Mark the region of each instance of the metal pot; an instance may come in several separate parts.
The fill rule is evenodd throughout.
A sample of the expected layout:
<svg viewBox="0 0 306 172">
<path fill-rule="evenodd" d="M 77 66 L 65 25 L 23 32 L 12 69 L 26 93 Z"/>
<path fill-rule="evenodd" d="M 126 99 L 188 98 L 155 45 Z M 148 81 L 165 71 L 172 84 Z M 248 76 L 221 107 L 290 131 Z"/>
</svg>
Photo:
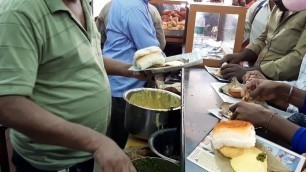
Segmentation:
<svg viewBox="0 0 306 172">
<path fill-rule="evenodd" d="M 138 88 L 129 90 L 124 93 L 124 98 L 126 102 L 125 119 L 124 123 L 126 128 L 129 133 L 140 138 L 144 139 L 148 139 L 152 133 L 158 130 L 166 128 L 180 127 L 180 105 L 179 107 L 164 109 L 154 109 L 146 107 L 140 106 L 130 101 L 131 96 L 134 94 L 140 93 L 144 91 L 149 92 L 151 96 L 145 97 L 144 96 L 143 101 L 147 101 L 147 99 L 153 99 L 157 98 L 159 94 L 166 94 L 172 98 L 180 100 L 180 96 L 168 91 L 158 89 L 150 88 Z M 150 101 L 153 102 L 155 101 Z"/>
<path fill-rule="evenodd" d="M 170 129 L 166 129 L 157 131 L 151 135 L 148 141 L 149 148 L 157 155 L 162 158 L 175 163 L 179 165 L 180 155 L 180 133 L 178 129 L 176 128 L 168 128 Z"/>
</svg>

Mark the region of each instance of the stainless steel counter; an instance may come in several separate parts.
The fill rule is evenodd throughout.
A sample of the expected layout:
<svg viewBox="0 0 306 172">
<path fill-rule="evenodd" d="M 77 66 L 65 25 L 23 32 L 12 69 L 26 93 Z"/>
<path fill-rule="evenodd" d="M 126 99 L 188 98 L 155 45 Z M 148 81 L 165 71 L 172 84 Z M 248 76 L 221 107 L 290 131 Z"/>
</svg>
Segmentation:
<svg viewBox="0 0 306 172">
<path fill-rule="evenodd" d="M 198 166 L 187 159 L 187 157 L 203 139 L 211 130 L 218 121 L 218 119 L 208 113 L 207 109 L 216 108 L 222 101 L 221 99 L 211 86 L 209 83 L 212 82 L 216 82 L 216 79 L 211 76 L 205 69 L 201 68 L 186 68 L 182 70 L 182 120 L 181 135 L 182 133 L 181 142 L 182 143 L 181 150 L 181 163 L 182 171 L 189 172 L 194 172 L 203 171 L 203 169 Z"/>
</svg>

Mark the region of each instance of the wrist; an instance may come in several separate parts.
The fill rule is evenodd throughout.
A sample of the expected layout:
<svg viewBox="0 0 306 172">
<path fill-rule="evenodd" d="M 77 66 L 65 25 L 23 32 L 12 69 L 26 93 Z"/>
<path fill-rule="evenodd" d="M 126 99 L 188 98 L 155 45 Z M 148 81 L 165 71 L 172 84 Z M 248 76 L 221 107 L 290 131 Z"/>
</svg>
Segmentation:
<svg viewBox="0 0 306 172">
<path fill-rule="evenodd" d="M 252 50 L 245 48 L 247 49 L 244 49 L 241 53 L 241 61 L 247 61 L 252 63 L 256 61 L 257 60 L 257 56 Z"/>
<path fill-rule="evenodd" d="M 267 122 L 268 122 L 271 116 L 271 114 L 272 116 L 274 112 L 268 109 L 264 108 L 260 113 L 264 115 L 259 119 L 261 119 L 259 124 L 261 127 L 265 127 L 267 126 Z"/>
<path fill-rule="evenodd" d="M 129 68 L 133 65 L 131 64 L 124 64 L 120 69 L 120 76 L 128 77 L 132 77 L 133 75 L 133 71 L 129 70 Z"/>
<path fill-rule="evenodd" d="M 278 97 L 275 97 L 279 100 L 283 100 L 289 103 L 289 99 L 291 98 L 293 92 L 291 91 L 294 91 L 290 89 L 292 88 L 292 89 L 294 88 L 289 85 L 284 83 L 277 83 L 276 88 L 273 90 L 277 90 L 278 94 L 275 95 Z"/>
<path fill-rule="evenodd" d="M 93 156 L 103 145 L 107 145 L 108 140 L 110 140 L 109 138 L 104 135 L 103 135 L 99 133 L 96 134 L 91 136 L 92 139 L 88 138 L 87 147 L 87 152 L 91 153 Z"/>
<path fill-rule="evenodd" d="M 268 117 L 269 117 L 267 121 L 266 122 L 265 126 L 264 126 L 266 130 L 269 130 L 270 124 L 271 124 L 274 117 L 277 113 L 275 112 L 270 111 L 269 115 L 270 114 Z"/>
</svg>

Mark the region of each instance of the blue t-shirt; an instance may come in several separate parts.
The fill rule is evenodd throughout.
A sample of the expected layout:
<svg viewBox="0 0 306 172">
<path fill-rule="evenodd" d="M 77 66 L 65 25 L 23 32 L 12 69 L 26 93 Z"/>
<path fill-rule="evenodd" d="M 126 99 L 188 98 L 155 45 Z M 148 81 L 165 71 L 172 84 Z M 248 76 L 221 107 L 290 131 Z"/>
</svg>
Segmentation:
<svg viewBox="0 0 306 172">
<path fill-rule="evenodd" d="M 106 32 L 107 38 L 103 50 L 103 55 L 106 57 L 118 60 L 129 63 L 133 63 L 134 59 L 133 58 L 134 54 L 137 50 L 151 46 L 158 46 L 159 48 L 159 43 L 156 37 L 156 31 L 153 24 L 151 17 L 149 13 L 148 4 L 148 0 L 112 0 L 110 11 L 108 17 L 108 23 L 106 27 Z M 109 76 L 110 83 L 113 97 L 123 97 L 123 93 L 127 90 L 134 88 L 144 87 L 145 81 L 140 81 L 134 78 L 130 78 L 119 76 Z"/>
<path fill-rule="evenodd" d="M 302 127 L 298 129 L 294 135 L 291 141 L 292 149 L 296 152 L 301 153 L 299 154 L 306 153 L 306 127 L 305 129 L 306 123 L 306 116 L 304 115 L 306 111 L 306 98 L 304 101 L 304 105 L 299 111 L 302 113 L 297 113 L 288 118 L 291 121 L 297 124 L 298 125 Z"/>
<path fill-rule="evenodd" d="M 296 152 L 302 154 L 302 153 L 306 153 L 306 128 L 301 127 L 301 128 L 298 129 L 294 135 L 291 141 L 292 149 Z"/>
</svg>

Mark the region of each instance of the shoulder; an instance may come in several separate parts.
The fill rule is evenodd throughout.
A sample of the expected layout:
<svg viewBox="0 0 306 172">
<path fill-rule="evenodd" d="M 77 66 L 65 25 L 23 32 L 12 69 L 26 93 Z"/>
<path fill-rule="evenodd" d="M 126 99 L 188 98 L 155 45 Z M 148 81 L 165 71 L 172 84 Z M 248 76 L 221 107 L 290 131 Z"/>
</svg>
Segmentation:
<svg viewBox="0 0 306 172">
<path fill-rule="evenodd" d="M 1 1 L 0 2 L 0 15 L 9 17 L 4 20 L 8 20 L 16 18 L 23 19 L 19 21 L 23 23 L 23 20 L 27 20 L 30 22 L 34 23 L 38 21 L 42 18 L 48 13 L 50 13 L 46 4 L 44 0 L 38 0 L 40 1 L 34 0 L 3 0 Z"/>
<path fill-rule="evenodd" d="M 267 1 L 265 0 L 259 0 L 261 1 L 257 1 L 251 5 L 251 6 L 248 10 L 248 12 L 254 12 L 257 7 L 264 1 Z"/>
<path fill-rule="evenodd" d="M 131 13 L 139 11 L 144 11 L 146 10 L 145 3 L 139 0 L 112 0 L 111 7 L 111 11 L 121 12 L 121 14 Z"/>
<path fill-rule="evenodd" d="M 104 20 L 105 20 L 105 19 L 108 15 L 109 11 L 111 7 L 111 2 L 109 2 L 106 4 L 105 5 L 100 12 L 99 16 L 98 17 L 99 19 Z"/>
<path fill-rule="evenodd" d="M 160 18 L 160 14 L 156 7 L 150 4 L 149 5 L 149 11 L 151 16 L 155 18 Z"/>
</svg>

